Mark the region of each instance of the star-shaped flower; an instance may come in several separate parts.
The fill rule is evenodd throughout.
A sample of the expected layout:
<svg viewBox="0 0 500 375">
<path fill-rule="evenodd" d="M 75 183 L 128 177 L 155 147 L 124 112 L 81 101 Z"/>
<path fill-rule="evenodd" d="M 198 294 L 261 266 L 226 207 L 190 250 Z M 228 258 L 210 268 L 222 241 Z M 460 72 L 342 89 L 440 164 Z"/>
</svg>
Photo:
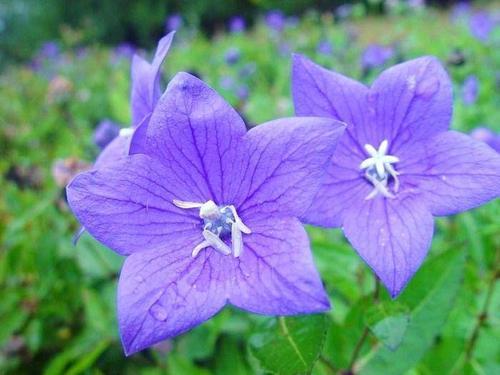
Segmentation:
<svg viewBox="0 0 500 375">
<path fill-rule="evenodd" d="M 308 238 L 298 219 L 310 205 L 325 173 L 325 167 L 345 126 L 332 119 L 311 117 L 278 119 L 247 130 L 241 117 L 214 91 L 196 78 L 186 73 L 179 73 L 174 78 L 159 101 L 148 125 L 139 127 L 132 138 L 129 156 L 122 158 L 114 164 L 77 176 L 67 188 L 68 202 L 79 220 L 95 238 L 120 254 L 128 255 L 121 273 L 118 291 L 118 314 L 122 341 L 128 355 L 164 339 L 177 335 L 210 318 L 228 303 L 245 310 L 261 314 L 284 315 L 324 311 L 329 308 L 329 303 L 311 256 Z"/>
<path fill-rule="evenodd" d="M 121 129 L 119 136 L 113 139 L 102 152 L 95 162 L 95 166 L 99 167 L 109 163 L 113 163 L 119 158 L 128 155 L 131 137 L 136 128 L 143 123 L 147 123 L 162 93 L 160 81 L 161 75 L 161 66 L 169 50 L 176 31 L 172 31 L 161 39 L 158 44 L 152 63 L 148 62 L 137 54 L 133 56 L 131 68 L 131 96 L 130 100 L 132 120 L 131 127 L 127 128 Z"/>
<path fill-rule="evenodd" d="M 347 123 L 348 127 L 335 152 L 325 181 L 305 216 L 307 222 L 326 227 L 342 227 L 349 241 L 368 265 L 372 268 L 394 297 L 398 295 L 423 261 L 431 244 L 433 232 L 433 216 L 451 215 L 480 205 L 500 195 L 500 156 L 487 146 L 463 134 L 448 130 L 452 113 L 452 85 L 444 69 L 434 57 L 423 57 L 395 66 L 382 73 L 370 88 L 337 73 L 325 69 L 296 54 L 293 64 L 293 95 L 297 115 L 329 116 Z"/>
</svg>

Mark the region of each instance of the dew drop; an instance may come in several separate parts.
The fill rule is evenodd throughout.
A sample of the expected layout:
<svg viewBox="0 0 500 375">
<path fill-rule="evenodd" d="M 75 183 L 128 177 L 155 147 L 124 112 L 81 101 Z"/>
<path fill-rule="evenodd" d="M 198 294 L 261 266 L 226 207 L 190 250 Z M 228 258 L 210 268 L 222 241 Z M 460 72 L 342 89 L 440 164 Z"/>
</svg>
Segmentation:
<svg viewBox="0 0 500 375">
<path fill-rule="evenodd" d="M 166 320 L 168 315 L 166 309 L 157 303 L 152 306 L 151 305 L 150 311 L 153 316 L 156 320 L 163 321 L 165 321 Z"/>
<path fill-rule="evenodd" d="M 415 75 L 410 75 L 407 79 L 407 84 L 408 90 L 413 91 L 415 89 L 416 85 L 416 79 Z"/>
<path fill-rule="evenodd" d="M 432 77 L 419 82 L 419 83 L 416 89 L 416 95 L 417 95 L 423 98 L 429 98 L 433 96 L 438 90 L 440 85 L 439 80 L 434 77 Z"/>
<path fill-rule="evenodd" d="M 134 280 L 138 283 L 142 283 L 144 282 L 144 278 L 142 276 L 136 275 L 134 278 Z"/>
</svg>

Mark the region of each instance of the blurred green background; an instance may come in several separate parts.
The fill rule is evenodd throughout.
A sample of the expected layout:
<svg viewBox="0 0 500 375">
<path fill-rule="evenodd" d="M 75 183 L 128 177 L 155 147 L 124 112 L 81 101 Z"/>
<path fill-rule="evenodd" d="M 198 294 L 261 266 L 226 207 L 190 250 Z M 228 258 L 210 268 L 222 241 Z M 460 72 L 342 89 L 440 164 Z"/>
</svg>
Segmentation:
<svg viewBox="0 0 500 375">
<path fill-rule="evenodd" d="M 500 132 L 500 2 L 482 2 L 470 4 L 367 0 L 363 2 L 254 0 L 250 1 L 121 1 L 2 0 L 0 8 L 0 374 L 288 374 L 500 374 L 500 291 L 497 285 L 500 274 L 500 204 L 498 200 L 473 211 L 437 220 L 435 238 L 426 262 L 398 300 L 391 301 L 383 289 L 376 296 L 374 276 L 345 241 L 340 231 L 309 228 L 316 261 L 334 307 L 325 315 L 280 319 L 256 316 L 227 308 L 213 319 L 182 336 L 125 359 L 121 349 L 115 313 L 115 291 L 122 258 L 100 245 L 86 233 L 74 247 L 71 240 L 79 226 L 66 205 L 63 187 L 76 172 L 90 167 L 98 152 L 93 131 L 105 118 L 126 127 L 129 122 L 129 74 L 131 53 L 150 56 L 159 37 L 172 28 L 179 29 L 163 69 L 167 79 L 178 71 L 191 71 L 215 88 L 242 113 L 249 125 L 293 114 L 290 92 L 290 53 L 300 52 L 327 67 L 368 83 L 386 66 L 421 55 L 435 54 L 446 65 L 455 87 L 453 128 L 467 133 L 481 126 Z M 292 334 L 293 347 L 283 327 Z"/>
</svg>

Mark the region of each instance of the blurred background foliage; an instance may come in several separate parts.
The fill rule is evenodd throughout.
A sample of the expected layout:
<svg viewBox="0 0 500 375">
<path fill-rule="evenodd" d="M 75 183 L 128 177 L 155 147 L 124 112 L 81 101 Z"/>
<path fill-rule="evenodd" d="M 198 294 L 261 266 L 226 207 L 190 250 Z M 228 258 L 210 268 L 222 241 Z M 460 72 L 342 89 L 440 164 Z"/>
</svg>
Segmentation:
<svg viewBox="0 0 500 375">
<path fill-rule="evenodd" d="M 269 374 L 436 374 L 500 374 L 500 291 L 498 287 L 500 255 L 500 204 L 498 200 L 476 210 L 437 221 L 435 237 L 428 259 L 399 299 L 393 301 L 377 287 L 371 272 L 345 241 L 340 230 L 309 229 L 315 258 L 334 308 L 327 314 L 293 318 L 265 318 L 229 308 L 189 333 L 125 359 L 118 336 L 115 309 L 115 290 L 122 259 L 85 234 L 75 248 L 71 241 L 79 226 L 66 205 L 63 187 L 76 172 L 89 168 L 99 151 L 95 131 L 104 119 L 123 127 L 129 123 L 129 72 L 132 52 L 150 56 L 158 37 L 174 25 L 178 32 L 164 68 L 167 79 L 178 71 L 191 71 L 207 81 L 240 111 L 250 125 L 293 113 L 290 92 L 290 53 L 300 52 L 327 67 L 368 83 L 386 66 L 421 55 L 435 54 L 446 66 L 453 81 L 455 98 L 453 128 L 467 133 L 478 127 L 500 132 L 500 63 L 499 2 L 425 5 L 423 1 L 371 1 L 357 3 L 258 0 L 250 1 L 117 1 L 3 0 L 0 4 L 0 270 L 0 374 Z"/>
</svg>

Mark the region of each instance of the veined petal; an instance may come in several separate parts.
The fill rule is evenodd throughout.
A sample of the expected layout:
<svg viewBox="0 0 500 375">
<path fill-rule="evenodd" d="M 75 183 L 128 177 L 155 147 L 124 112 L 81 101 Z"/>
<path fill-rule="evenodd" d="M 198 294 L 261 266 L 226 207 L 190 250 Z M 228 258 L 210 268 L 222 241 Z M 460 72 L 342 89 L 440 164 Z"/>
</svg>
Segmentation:
<svg viewBox="0 0 500 375">
<path fill-rule="evenodd" d="M 198 232 L 195 236 L 183 237 L 184 241 L 173 246 L 167 242 L 161 247 L 155 250 L 133 254 L 126 259 L 120 277 L 118 291 L 118 317 L 122 341 L 126 354 L 130 355 L 161 341 L 183 333 L 213 316 L 225 305 L 227 299 L 226 278 L 232 273 L 224 256 L 215 253 L 214 249 L 208 248 L 193 258 L 190 252 L 200 240 Z"/>
<path fill-rule="evenodd" d="M 485 144 L 461 133 L 451 131 L 438 134 L 428 141 L 421 144 L 411 160 L 403 164 L 401 172 L 410 183 L 416 186 L 416 190 L 424 195 L 433 214 L 437 216 L 453 214 L 473 208 L 500 196 L 500 155 Z"/>
<path fill-rule="evenodd" d="M 252 234 L 244 237 L 244 249 L 239 259 L 235 260 L 234 281 L 231 288 L 230 303 L 238 307 L 255 313 L 273 315 L 290 315 L 325 311 L 329 309 L 329 302 L 311 255 L 309 241 L 305 230 L 297 219 L 270 217 L 264 220 L 251 220 L 248 224 L 252 229 Z"/>
<path fill-rule="evenodd" d="M 170 48 L 175 32 L 171 32 L 160 40 L 152 63 L 151 64 L 138 55 L 134 55 L 131 70 L 132 81 L 131 96 L 132 123 L 135 127 L 142 121 L 144 117 L 152 112 L 161 94 L 159 81 L 160 77 L 160 68 Z"/>
<path fill-rule="evenodd" d="M 293 57 L 292 76 L 292 92 L 296 114 L 300 116 L 313 116 L 332 117 L 340 121 L 357 126 L 363 124 L 366 120 L 364 116 L 366 112 L 366 99 L 368 92 L 368 88 L 362 84 L 356 81 L 322 67 L 303 56 L 296 54 Z"/>
<path fill-rule="evenodd" d="M 325 169 L 345 128 L 344 124 L 330 118 L 300 117 L 294 117 L 275 120 L 250 129 L 245 138 L 248 160 L 245 168 L 240 167 L 240 175 L 232 181 L 235 183 L 227 188 L 239 197 L 235 203 L 239 213 L 244 216 L 248 210 L 278 214 L 286 216 L 299 216 L 304 213 L 319 188 L 325 173 Z"/>
<path fill-rule="evenodd" d="M 424 260 L 432 241 L 433 229 L 433 218 L 425 204 L 410 195 L 403 196 L 399 195 L 396 199 L 387 199 L 379 197 L 369 200 L 358 201 L 346 212 L 343 223 L 343 230 L 350 243 L 361 257 L 373 270 L 389 291 L 392 297 L 396 297 L 402 290 Z"/>
<path fill-rule="evenodd" d="M 200 234 L 200 221 L 196 213 L 180 209 L 173 204 L 173 199 L 179 195 L 193 195 L 191 187 L 186 185 L 182 179 L 177 179 L 166 166 L 145 155 L 125 156 L 114 163 L 103 168 L 78 175 L 67 187 L 67 195 L 69 204 L 74 213 L 86 230 L 98 240 L 120 254 L 129 254 L 176 243 L 185 235 L 195 232 Z"/>
<path fill-rule="evenodd" d="M 181 177 L 201 195 L 195 201 L 194 197 L 177 195 L 176 199 L 183 201 L 204 202 L 212 199 L 219 204 L 230 202 L 224 191 L 224 181 L 242 167 L 238 162 L 242 150 L 241 146 L 242 138 L 246 132 L 245 124 L 238 114 L 221 96 L 199 79 L 186 73 L 178 73 L 171 81 L 158 103 L 146 129 L 137 133 L 132 139 L 130 153 L 147 153 L 169 167 L 174 174 Z"/>
<path fill-rule="evenodd" d="M 439 61 L 433 57 L 421 57 L 395 66 L 383 72 L 372 85 L 369 96 L 370 107 L 373 108 L 373 123 L 368 124 L 369 129 L 361 130 L 357 128 L 358 140 L 372 144 L 378 144 L 384 140 L 388 140 L 391 147 L 391 154 L 397 155 L 402 145 L 426 139 L 435 134 L 448 129 L 451 120 L 452 110 L 452 85 L 448 75 Z"/>
</svg>

